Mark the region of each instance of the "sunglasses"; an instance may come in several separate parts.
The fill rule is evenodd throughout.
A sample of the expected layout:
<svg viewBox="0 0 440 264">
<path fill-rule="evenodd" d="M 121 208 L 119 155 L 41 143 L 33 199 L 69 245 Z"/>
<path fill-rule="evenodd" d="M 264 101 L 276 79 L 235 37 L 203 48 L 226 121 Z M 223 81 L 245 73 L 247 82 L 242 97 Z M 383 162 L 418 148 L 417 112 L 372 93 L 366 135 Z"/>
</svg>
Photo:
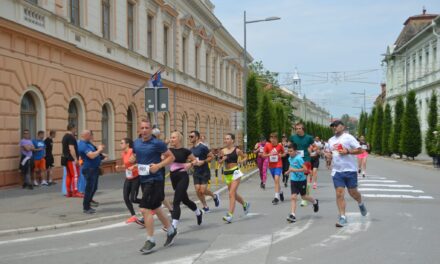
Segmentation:
<svg viewBox="0 0 440 264">
<path fill-rule="evenodd" d="M 194 138 L 196 136 L 190 135 L 189 138 Z"/>
</svg>

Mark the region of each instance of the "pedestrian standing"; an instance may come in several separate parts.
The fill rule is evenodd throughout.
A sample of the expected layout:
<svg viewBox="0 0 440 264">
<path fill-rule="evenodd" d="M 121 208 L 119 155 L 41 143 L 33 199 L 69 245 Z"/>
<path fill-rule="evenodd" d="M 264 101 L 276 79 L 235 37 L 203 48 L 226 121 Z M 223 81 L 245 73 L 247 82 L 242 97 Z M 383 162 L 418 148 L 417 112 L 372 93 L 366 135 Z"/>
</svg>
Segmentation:
<svg viewBox="0 0 440 264">
<path fill-rule="evenodd" d="M 47 186 L 48 184 L 45 178 L 46 176 L 46 166 L 45 153 L 46 147 L 44 141 L 44 131 L 38 131 L 37 134 L 37 138 L 32 141 L 34 145 L 34 151 L 33 155 L 34 159 L 34 171 L 35 173 L 34 186 L 44 185 Z"/>
<path fill-rule="evenodd" d="M 367 159 L 369 154 L 368 154 L 370 150 L 370 144 L 367 142 L 366 141 L 364 135 L 360 136 L 359 141 L 360 147 L 361 145 L 362 153 L 358 155 L 357 154 L 358 162 L 358 174 L 362 174 L 362 177 L 365 178 L 366 173 L 366 169 Z"/>
<path fill-rule="evenodd" d="M 357 176 L 357 167 L 355 155 L 362 154 L 362 149 L 359 143 L 352 135 L 344 132 L 345 128 L 344 124 L 341 120 L 336 120 L 329 125 L 334 130 L 334 136 L 329 139 L 330 152 L 326 153 L 327 156 L 332 157 L 333 163 L 332 176 L 336 194 L 336 201 L 339 213 L 339 217 L 336 226 L 341 228 L 347 224 L 347 219 L 345 214 L 346 202 L 344 197 L 345 193 L 345 189 L 346 187 L 351 197 L 357 201 L 362 216 L 367 215 L 367 210 L 362 200 L 361 194 L 357 190 L 358 183 Z"/>
<path fill-rule="evenodd" d="M 260 188 L 265 189 L 266 182 L 267 176 L 268 162 L 268 158 L 264 157 L 264 148 L 267 142 L 266 143 L 266 138 L 263 136 L 260 137 L 260 142 L 257 142 L 254 148 L 254 152 L 257 156 L 256 161 L 257 159 L 257 165 L 259 170 L 260 178 Z"/>
<path fill-rule="evenodd" d="M 44 141 L 46 148 L 45 154 L 46 164 L 46 172 L 47 182 L 49 186 L 53 185 L 57 183 L 53 181 L 52 176 L 52 170 L 54 166 L 53 147 L 53 140 L 56 136 L 56 131 L 54 130 L 50 130 L 49 135 Z"/>
<path fill-rule="evenodd" d="M 284 149 L 282 144 L 278 143 L 278 135 L 275 131 L 270 134 L 270 143 L 265 144 L 264 152 L 263 156 L 269 159 L 269 169 L 273 178 L 275 187 L 275 196 L 271 203 L 276 206 L 280 200 L 284 202 L 284 196 L 281 190 L 280 182 L 280 178 L 282 174 L 282 162 L 281 158 L 284 153 Z"/>
<path fill-rule="evenodd" d="M 78 145 L 78 149 L 79 153 L 83 161 L 82 172 L 86 181 L 86 184 L 83 202 L 83 212 L 86 214 L 92 214 L 97 213 L 95 209 L 91 207 L 91 205 L 94 196 L 97 190 L 98 183 L 98 179 L 100 174 L 100 168 L 101 162 L 104 157 L 102 154 L 104 149 L 103 144 L 96 147 L 92 144 L 91 140 L 93 136 L 91 130 L 84 130 L 81 134 L 81 139 Z"/>
<path fill-rule="evenodd" d="M 143 196 L 140 203 L 141 211 L 145 220 L 145 226 L 147 233 L 147 240 L 144 245 L 139 251 L 146 254 L 151 253 L 156 244 L 154 237 L 154 219 L 151 212 L 153 210 L 167 231 L 167 238 L 164 247 L 172 245 L 177 234 L 177 230 L 173 227 L 165 214 L 162 210 L 161 205 L 165 197 L 164 190 L 164 177 L 162 168 L 171 164 L 174 160 L 174 156 L 167 146 L 164 142 L 152 136 L 152 129 L 151 122 L 147 120 L 142 120 L 140 124 L 141 135 L 142 137 L 135 140 L 133 149 L 134 155 L 130 162 L 136 162 L 143 192 Z M 162 161 L 160 156 L 163 155 L 164 159 Z"/>
<path fill-rule="evenodd" d="M 31 179 L 33 163 L 33 155 L 34 145 L 30 139 L 30 132 L 28 129 L 24 129 L 23 132 L 23 138 L 21 139 L 19 144 L 20 148 L 21 157 L 20 158 L 20 170 L 23 177 L 23 183 L 22 187 L 24 188 L 33 189 L 33 184 Z"/>
<path fill-rule="evenodd" d="M 62 141 L 62 150 L 61 165 L 66 167 L 66 197 L 74 197 L 81 198 L 84 196 L 78 192 L 79 163 L 78 162 L 79 157 L 78 152 L 78 144 L 75 135 L 77 131 L 75 124 L 69 124 L 67 127 L 68 132 L 63 136 Z"/>
</svg>

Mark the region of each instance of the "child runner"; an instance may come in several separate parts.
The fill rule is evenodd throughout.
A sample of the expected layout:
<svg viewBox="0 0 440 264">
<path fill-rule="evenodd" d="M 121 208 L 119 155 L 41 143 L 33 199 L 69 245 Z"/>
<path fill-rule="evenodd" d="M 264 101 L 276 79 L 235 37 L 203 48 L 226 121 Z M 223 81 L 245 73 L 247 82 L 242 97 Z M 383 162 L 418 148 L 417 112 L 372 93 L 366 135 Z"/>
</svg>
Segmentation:
<svg viewBox="0 0 440 264">
<path fill-rule="evenodd" d="M 288 145 L 288 150 L 289 158 L 288 158 L 290 166 L 286 172 L 286 176 L 290 174 L 291 196 L 291 213 L 288 215 L 287 220 L 288 222 L 292 223 L 296 222 L 296 214 L 295 216 L 296 209 L 297 195 L 300 194 L 302 199 L 313 203 L 313 209 L 315 213 L 319 211 L 319 201 L 311 196 L 306 194 L 307 188 L 307 181 L 306 177 L 304 173 L 307 169 L 303 159 L 297 152 L 297 144 L 293 143 Z"/>
<path fill-rule="evenodd" d="M 280 200 L 284 202 L 284 197 L 283 192 L 280 191 L 280 177 L 282 174 L 282 163 L 281 156 L 284 152 L 284 148 L 278 141 L 278 137 L 276 132 L 272 132 L 270 135 L 270 143 L 265 144 L 264 152 L 263 156 L 269 158 L 269 168 L 271 173 L 274 180 L 275 190 L 275 197 L 272 201 L 272 205 L 277 205 Z"/>
</svg>

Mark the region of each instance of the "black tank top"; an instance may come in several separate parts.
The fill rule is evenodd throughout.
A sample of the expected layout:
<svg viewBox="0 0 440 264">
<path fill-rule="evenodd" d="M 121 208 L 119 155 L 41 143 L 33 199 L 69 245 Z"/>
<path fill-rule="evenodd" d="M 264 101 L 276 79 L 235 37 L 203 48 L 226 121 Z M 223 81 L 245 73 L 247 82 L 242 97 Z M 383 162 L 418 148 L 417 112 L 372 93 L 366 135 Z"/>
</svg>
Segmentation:
<svg viewBox="0 0 440 264">
<path fill-rule="evenodd" d="M 233 151 L 231 153 L 227 154 L 226 155 L 227 159 L 226 157 L 225 163 L 229 163 L 227 164 L 233 163 L 237 163 L 238 161 L 238 156 L 236 152 L 237 148 L 236 146 Z"/>
</svg>

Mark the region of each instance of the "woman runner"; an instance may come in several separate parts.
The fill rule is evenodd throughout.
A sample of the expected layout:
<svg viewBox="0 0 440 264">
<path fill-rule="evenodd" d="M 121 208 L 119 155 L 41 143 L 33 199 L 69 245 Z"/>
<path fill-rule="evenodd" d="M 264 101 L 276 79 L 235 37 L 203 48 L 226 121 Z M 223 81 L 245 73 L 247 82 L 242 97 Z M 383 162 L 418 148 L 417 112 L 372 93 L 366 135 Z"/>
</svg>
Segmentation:
<svg viewBox="0 0 440 264">
<path fill-rule="evenodd" d="M 170 165 L 170 175 L 172 186 L 175 191 L 173 203 L 173 209 L 171 213 L 172 219 L 172 224 L 174 228 L 176 228 L 180 218 L 181 213 L 180 204 L 181 203 L 185 204 L 188 208 L 195 212 L 197 220 L 197 223 L 199 226 L 202 222 L 202 211 L 198 209 L 195 203 L 189 199 L 187 192 L 189 184 L 189 176 L 187 171 L 192 165 L 192 163 L 187 161 L 192 161 L 196 159 L 190 150 L 182 147 L 182 141 L 183 137 L 180 132 L 175 131 L 171 134 L 170 143 L 171 146 L 170 151 L 174 154 L 175 158 L 174 162 Z"/>
<path fill-rule="evenodd" d="M 123 166 L 117 165 L 115 166 L 116 170 L 123 169 L 125 168 L 125 172 L 126 178 L 124 183 L 123 192 L 123 196 L 126 206 L 130 212 L 131 217 L 126 220 L 126 223 L 136 222 L 137 218 L 133 207 L 133 203 L 139 204 L 140 200 L 137 197 L 139 189 L 140 183 L 138 175 L 138 171 L 135 164 L 130 163 L 129 159 L 133 154 L 133 141 L 128 138 L 123 138 L 120 143 L 122 150 L 122 158 Z"/>
<path fill-rule="evenodd" d="M 289 176 L 285 174 L 286 172 L 289 168 L 289 162 L 288 160 L 289 156 L 287 153 L 283 153 L 285 154 L 281 155 L 282 159 L 283 169 L 282 174 L 283 172 L 283 178 L 284 186 L 286 187 L 288 186 Z M 282 136 L 282 140 L 281 144 L 282 144 L 284 149 L 287 150 L 290 142 L 288 140 L 286 135 L 284 133 Z"/>
<path fill-rule="evenodd" d="M 222 149 L 220 155 L 220 162 L 225 164 L 224 176 L 229 192 L 229 211 L 222 219 L 228 223 L 231 223 L 235 209 L 235 202 L 237 201 L 243 206 L 244 214 L 247 215 L 250 207 L 250 203 L 245 201 L 237 192 L 240 182 L 242 174 L 239 169 L 238 164 L 238 157 L 241 157 L 241 164 L 245 164 L 247 157 L 239 148 L 234 146 L 235 134 L 227 133 L 224 139 L 225 148 Z"/>
<path fill-rule="evenodd" d="M 365 177 L 366 171 L 366 166 L 368 155 L 369 150 L 370 152 L 370 146 L 368 142 L 367 143 L 364 136 L 360 136 L 359 141 L 359 145 L 360 143 L 363 152 L 361 154 L 357 155 L 358 161 L 358 174 L 361 174 L 362 172 L 362 177 Z"/>
<path fill-rule="evenodd" d="M 260 184 L 260 188 L 265 189 L 265 185 L 267 177 L 268 159 L 269 158 L 263 157 L 264 149 L 266 142 L 266 138 L 263 136 L 260 137 L 260 142 L 257 143 L 254 148 L 254 153 L 258 154 L 257 155 L 257 165 L 259 170 L 261 183 Z"/>
</svg>

